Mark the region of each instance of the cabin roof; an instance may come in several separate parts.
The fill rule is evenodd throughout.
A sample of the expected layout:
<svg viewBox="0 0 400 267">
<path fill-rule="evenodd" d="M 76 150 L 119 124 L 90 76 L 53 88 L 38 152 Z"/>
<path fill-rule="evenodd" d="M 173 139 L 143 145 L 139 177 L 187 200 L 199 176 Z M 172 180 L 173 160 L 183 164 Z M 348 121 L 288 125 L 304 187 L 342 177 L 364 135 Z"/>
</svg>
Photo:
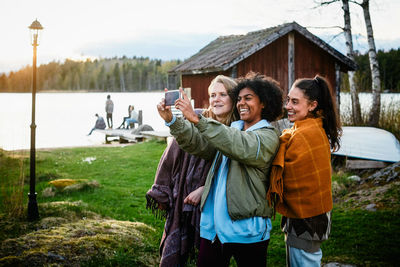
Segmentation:
<svg viewBox="0 0 400 267">
<path fill-rule="evenodd" d="M 290 32 L 295 31 L 301 34 L 316 45 L 324 50 L 349 69 L 356 70 L 356 63 L 307 30 L 295 22 L 292 22 L 261 30 L 255 31 L 242 35 L 231 35 L 219 37 L 204 47 L 197 53 L 182 63 L 176 66 L 169 71 L 170 73 L 195 74 L 214 72 L 225 71 L 229 69 L 241 61 L 283 36 Z"/>
</svg>

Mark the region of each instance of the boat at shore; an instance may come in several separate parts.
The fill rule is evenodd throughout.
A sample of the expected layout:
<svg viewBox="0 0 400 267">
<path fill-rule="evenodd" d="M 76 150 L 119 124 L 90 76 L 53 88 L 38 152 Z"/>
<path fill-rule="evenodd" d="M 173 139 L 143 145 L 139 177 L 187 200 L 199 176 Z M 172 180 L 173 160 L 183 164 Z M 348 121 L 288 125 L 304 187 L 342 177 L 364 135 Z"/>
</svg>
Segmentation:
<svg viewBox="0 0 400 267">
<path fill-rule="evenodd" d="M 361 159 L 378 161 L 389 162 L 396 162 L 400 161 L 400 143 L 393 134 L 383 129 L 371 127 L 366 127 L 346 126 L 341 128 L 344 130 L 341 138 L 341 146 L 339 150 L 331 154 L 336 155 Z"/>
</svg>

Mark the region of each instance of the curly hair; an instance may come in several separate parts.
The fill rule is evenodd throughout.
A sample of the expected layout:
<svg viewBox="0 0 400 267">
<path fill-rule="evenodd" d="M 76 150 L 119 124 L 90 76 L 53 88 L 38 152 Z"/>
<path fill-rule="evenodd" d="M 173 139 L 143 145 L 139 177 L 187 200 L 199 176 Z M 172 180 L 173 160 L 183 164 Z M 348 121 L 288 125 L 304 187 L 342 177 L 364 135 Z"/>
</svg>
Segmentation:
<svg viewBox="0 0 400 267">
<path fill-rule="evenodd" d="M 245 77 L 238 79 L 238 84 L 233 90 L 236 101 L 242 89 L 247 88 L 251 90 L 258 96 L 260 100 L 264 105 L 262 112 L 261 117 L 269 122 L 275 121 L 281 117 L 283 112 L 283 93 L 278 82 L 271 78 L 261 74 L 253 72 L 249 72 Z"/>
</svg>

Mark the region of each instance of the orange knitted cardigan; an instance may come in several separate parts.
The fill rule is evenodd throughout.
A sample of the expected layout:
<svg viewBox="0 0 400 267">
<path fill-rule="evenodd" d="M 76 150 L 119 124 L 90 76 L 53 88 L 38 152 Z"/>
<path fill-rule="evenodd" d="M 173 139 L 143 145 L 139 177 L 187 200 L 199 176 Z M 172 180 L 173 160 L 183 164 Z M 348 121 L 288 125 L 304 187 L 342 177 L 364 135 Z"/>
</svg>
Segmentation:
<svg viewBox="0 0 400 267">
<path fill-rule="evenodd" d="M 289 218 L 309 218 L 330 211 L 333 207 L 332 203 L 331 184 L 331 161 L 330 144 L 323 128 L 321 118 L 307 118 L 307 119 L 295 122 L 292 128 L 284 130 L 280 138 L 280 146 L 277 154 L 272 164 L 270 180 L 270 186 L 267 197 L 270 202 L 274 202 L 276 210 L 283 215 Z"/>
</svg>

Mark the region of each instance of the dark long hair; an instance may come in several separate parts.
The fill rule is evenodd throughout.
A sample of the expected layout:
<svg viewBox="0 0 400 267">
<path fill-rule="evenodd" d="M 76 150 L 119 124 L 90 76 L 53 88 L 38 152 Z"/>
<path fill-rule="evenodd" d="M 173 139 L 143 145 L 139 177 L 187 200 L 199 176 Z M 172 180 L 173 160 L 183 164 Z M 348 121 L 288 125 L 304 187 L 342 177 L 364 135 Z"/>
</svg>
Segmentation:
<svg viewBox="0 0 400 267">
<path fill-rule="evenodd" d="M 233 90 L 234 95 L 236 100 L 242 89 L 247 88 L 252 90 L 258 96 L 260 100 L 264 105 L 261 115 L 262 119 L 265 119 L 269 122 L 275 121 L 282 115 L 283 109 L 283 93 L 280 87 L 278 82 L 270 77 L 257 73 L 250 71 L 244 78 L 240 78 L 237 86 Z M 236 112 L 238 110 L 235 108 Z"/>
<path fill-rule="evenodd" d="M 340 137 L 342 132 L 341 125 L 338 113 L 335 99 L 332 93 L 330 84 L 326 79 L 318 75 L 316 75 L 314 79 L 305 78 L 296 80 L 292 88 L 296 87 L 302 90 L 306 98 L 310 101 L 317 101 L 318 105 L 311 113 L 313 117 L 321 117 L 323 122 L 323 127 L 328 138 L 330 143 L 331 147 L 334 151 L 340 149 Z"/>
</svg>

